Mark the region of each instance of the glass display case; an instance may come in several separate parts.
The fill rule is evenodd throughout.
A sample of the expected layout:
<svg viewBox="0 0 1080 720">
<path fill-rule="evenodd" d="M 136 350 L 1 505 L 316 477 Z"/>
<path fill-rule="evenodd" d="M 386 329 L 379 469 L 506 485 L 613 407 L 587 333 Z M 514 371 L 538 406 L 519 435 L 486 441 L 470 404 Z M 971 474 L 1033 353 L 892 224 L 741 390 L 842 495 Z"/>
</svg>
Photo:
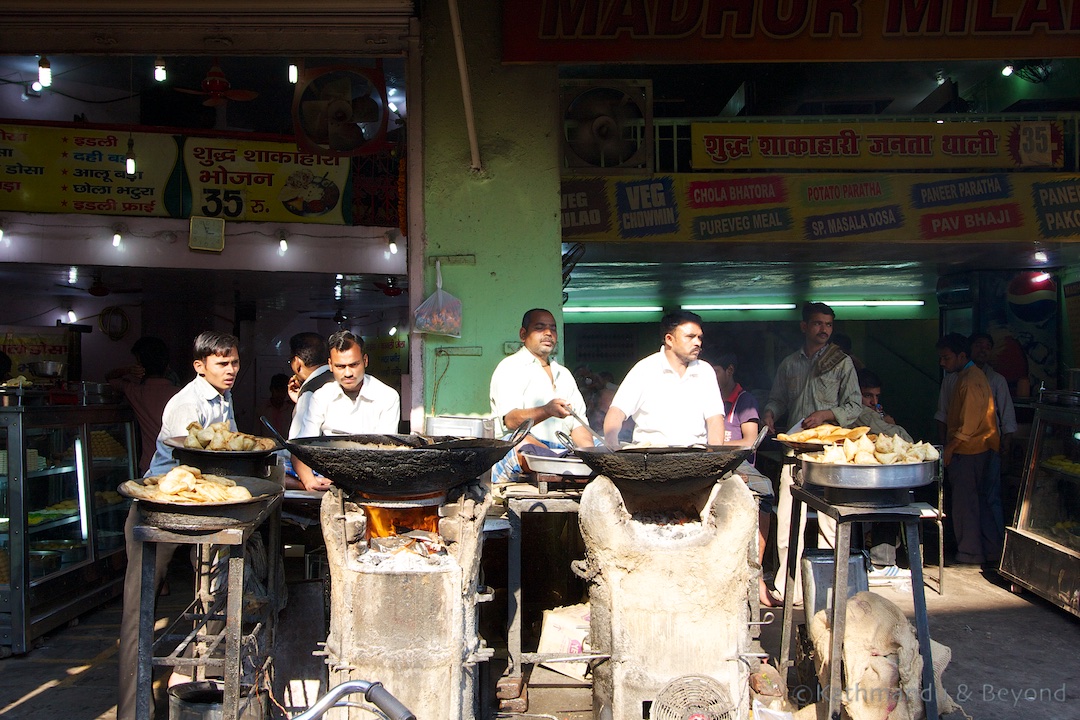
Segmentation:
<svg viewBox="0 0 1080 720">
<path fill-rule="evenodd" d="M 1080 617 L 1080 393 L 1056 391 L 1045 393 L 1035 407 L 1035 417 L 1026 458 L 1023 480 L 1013 526 L 1007 528 L 1000 572 L 1017 587 L 1027 589 Z"/>
<path fill-rule="evenodd" d="M 122 592 L 124 559 L 124 526 L 129 503 L 115 491 L 120 483 L 135 476 L 134 423 L 129 409 L 116 406 L 34 406 L 0 407 L 0 654 L 28 652 L 34 639 Z"/>
</svg>

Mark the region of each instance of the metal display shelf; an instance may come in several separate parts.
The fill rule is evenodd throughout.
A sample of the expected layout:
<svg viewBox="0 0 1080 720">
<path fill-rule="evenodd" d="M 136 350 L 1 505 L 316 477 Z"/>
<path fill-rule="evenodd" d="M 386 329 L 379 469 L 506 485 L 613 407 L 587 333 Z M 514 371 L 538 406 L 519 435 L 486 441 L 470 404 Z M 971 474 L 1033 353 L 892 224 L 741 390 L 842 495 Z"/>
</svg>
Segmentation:
<svg viewBox="0 0 1080 720">
<path fill-rule="evenodd" d="M 1020 496 L 1012 526 L 1006 528 L 1004 550 L 999 572 L 1011 582 L 1014 591 L 1028 590 L 1080 618 L 1080 408 L 1076 402 L 1062 402 L 1080 398 L 1076 393 L 1060 393 L 1044 394 L 1042 401 L 1035 404 L 1035 418 L 1025 461 Z"/>
</svg>

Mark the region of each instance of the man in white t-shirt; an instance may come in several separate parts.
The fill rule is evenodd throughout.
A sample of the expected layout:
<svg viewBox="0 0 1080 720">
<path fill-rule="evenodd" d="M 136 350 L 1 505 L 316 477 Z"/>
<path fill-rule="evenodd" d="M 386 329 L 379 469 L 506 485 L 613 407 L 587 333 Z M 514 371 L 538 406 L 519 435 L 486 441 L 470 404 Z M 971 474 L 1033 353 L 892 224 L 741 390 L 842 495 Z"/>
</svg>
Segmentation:
<svg viewBox="0 0 1080 720">
<path fill-rule="evenodd" d="M 635 443 L 647 442 L 654 445 L 679 446 L 698 444 L 724 444 L 724 405 L 715 372 L 709 364 L 699 360 L 703 334 L 701 317 L 685 310 L 667 314 L 661 321 L 663 345 L 658 352 L 639 361 L 625 377 L 614 397 L 604 422 L 604 434 L 609 445 L 617 447 L 619 430 L 629 416 L 635 423 L 633 439 Z"/>
<path fill-rule="evenodd" d="M 515 354 L 503 359 L 495 369 L 490 382 L 490 400 L 500 436 L 514 431 L 526 420 L 532 421 L 532 427 L 522 444 L 543 445 L 549 448 L 563 448 L 555 433 L 560 431 L 571 437 L 574 443 L 587 447 L 593 444 L 590 431 L 571 416 L 571 410 L 584 418 L 586 407 L 572 372 L 557 362 L 553 356 L 558 340 L 558 331 L 554 316 L 546 309 L 534 308 L 524 314 L 518 336 L 524 345 Z M 512 480 L 520 470 L 520 458 L 512 451 L 492 469 L 492 477 L 497 482 Z"/>
<path fill-rule="evenodd" d="M 397 432 L 400 418 L 400 398 L 397 391 L 365 372 L 369 360 L 364 351 L 364 340 L 346 329 L 332 334 L 328 340 L 330 369 L 336 382 L 328 382 L 313 393 L 297 430 L 296 437 L 304 437 L 364 434 L 391 434 Z M 308 466 L 294 456 L 293 465 L 298 477 L 306 489 L 325 489 L 327 482 L 324 478 L 316 478 Z"/>
</svg>

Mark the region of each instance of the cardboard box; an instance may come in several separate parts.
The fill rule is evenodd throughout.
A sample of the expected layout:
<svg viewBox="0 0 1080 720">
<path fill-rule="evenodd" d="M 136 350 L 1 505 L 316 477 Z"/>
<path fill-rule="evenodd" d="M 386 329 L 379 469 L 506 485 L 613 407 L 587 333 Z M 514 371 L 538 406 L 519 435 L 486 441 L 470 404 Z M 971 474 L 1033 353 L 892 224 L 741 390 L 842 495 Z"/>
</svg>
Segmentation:
<svg viewBox="0 0 1080 720">
<path fill-rule="evenodd" d="M 541 635 L 538 648 L 538 653 L 559 653 L 567 655 L 588 654 L 590 650 L 588 640 L 590 625 L 590 607 L 588 603 L 566 606 L 544 611 Z M 587 662 L 564 662 L 542 663 L 543 666 L 584 683 L 588 668 Z"/>
</svg>

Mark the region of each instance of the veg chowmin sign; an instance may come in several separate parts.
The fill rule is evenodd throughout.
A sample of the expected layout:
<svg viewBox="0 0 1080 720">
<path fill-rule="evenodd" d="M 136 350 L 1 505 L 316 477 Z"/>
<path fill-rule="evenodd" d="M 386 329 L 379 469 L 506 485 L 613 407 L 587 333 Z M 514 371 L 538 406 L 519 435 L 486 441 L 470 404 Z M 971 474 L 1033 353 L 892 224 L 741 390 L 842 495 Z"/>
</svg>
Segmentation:
<svg viewBox="0 0 1080 720">
<path fill-rule="evenodd" d="M 103 214 L 184 218 L 193 214 L 230 220 L 351 224 L 349 159 L 302 152 L 290 143 L 175 136 L 166 134 L 20 125 L 0 125 L 0 210 L 31 212 Z M 128 177 L 124 166 L 130 137 L 138 161 L 136 174 Z"/>
</svg>

